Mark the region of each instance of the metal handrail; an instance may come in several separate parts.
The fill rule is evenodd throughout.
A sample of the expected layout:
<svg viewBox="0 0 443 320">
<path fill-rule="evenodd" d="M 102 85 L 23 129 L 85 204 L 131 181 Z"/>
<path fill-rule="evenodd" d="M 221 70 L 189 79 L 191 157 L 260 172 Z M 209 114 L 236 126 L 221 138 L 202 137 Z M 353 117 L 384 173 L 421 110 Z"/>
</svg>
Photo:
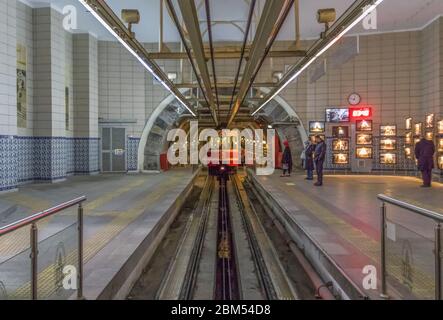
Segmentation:
<svg viewBox="0 0 443 320">
<path fill-rule="evenodd" d="M 394 198 L 387 196 L 383 194 L 378 194 L 378 199 L 386 203 L 388 203 L 399 207 L 408 210 L 439 222 L 443 222 L 443 214 L 416 206 Z"/>
<path fill-rule="evenodd" d="M 387 291 L 386 268 L 386 246 L 387 210 L 386 203 L 405 209 L 435 221 L 434 238 L 434 252 L 435 256 L 434 260 L 435 274 L 435 300 L 442 300 L 442 260 L 443 254 L 441 250 L 442 229 L 443 215 L 439 213 L 413 205 L 397 199 L 381 194 L 377 196 L 381 203 L 380 211 L 381 221 L 381 230 L 380 235 L 381 239 L 380 244 L 381 248 L 380 252 L 381 278 L 381 297 L 385 299 L 389 298 Z"/>
<path fill-rule="evenodd" d="M 30 216 L 14 222 L 10 224 L 0 228 L 0 237 L 5 235 L 27 225 L 34 223 L 46 217 L 50 216 L 59 212 L 66 209 L 86 201 L 86 195 L 81 197 L 77 198 L 58 205 L 53 207 L 31 215 Z"/>
<path fill-rule="evenodd" d="M 30 252 L 31 266 L 31 296 L 33 300 L 37 300 L 38 278 L 38 233 L 37 222 L 41 220 L 78 204 L 77 220 L 78 226 L 78 268 L 77 275 L 78 281 L 77 296 L 80 300 L 83 296 L 83 208 L 82 203 L 87 200 L 86 196 L 82 196 L 63 203 L 43 211 L 39 212 L 0 228 L 0 238 L 7 234 L 20 229 L 26 226 L 30 225 L 30 246 L 31 254 Z"/>
</svg>

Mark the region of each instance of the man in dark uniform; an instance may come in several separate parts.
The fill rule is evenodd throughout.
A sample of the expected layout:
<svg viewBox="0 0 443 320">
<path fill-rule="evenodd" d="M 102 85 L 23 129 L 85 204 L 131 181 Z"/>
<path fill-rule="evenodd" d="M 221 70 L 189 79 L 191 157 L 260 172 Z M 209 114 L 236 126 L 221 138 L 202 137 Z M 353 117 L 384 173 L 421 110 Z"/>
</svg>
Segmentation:
<svg viewBox="0 0 443 320">
<path fill-rule="evenodd" d="M 434 167 L 434 161 L 435 147 L 434 142 L 423 138 L 415 145 L 415 155 L 418 162 L 418 168 L 422 173 L 423 184 L 422 187 L 431 187 L 432 175 L 432 171 Z"/>
<path fill-rule="evenodd" d="M 326 148 L 327 150 L 326 144 L 318 134 L 315 138 L 316 144 L 314 154 L 314 161 L 316 169 L 317 177 L 317 182 L 313 185 L 318 186 L 322 186 L 323 184 L 323 168 L 324 162 L 326 155 Z"/>
</svg>

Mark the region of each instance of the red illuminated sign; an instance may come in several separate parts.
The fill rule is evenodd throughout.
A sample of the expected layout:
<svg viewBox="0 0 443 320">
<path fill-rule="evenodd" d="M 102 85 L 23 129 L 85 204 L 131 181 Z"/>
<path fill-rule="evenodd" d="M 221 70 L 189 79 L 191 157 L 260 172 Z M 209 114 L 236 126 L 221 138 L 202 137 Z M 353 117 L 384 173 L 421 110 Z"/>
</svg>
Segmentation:
<svg viewBox="0 0 443 320">
<path fill-rule="evenodd" d="M 350 108 L 350 116 L 352 120 L 363 120 L 370 119 L 372 116 L 372 109 L 369 107 L 363 107 L 361 108 Z"/>
</svg>

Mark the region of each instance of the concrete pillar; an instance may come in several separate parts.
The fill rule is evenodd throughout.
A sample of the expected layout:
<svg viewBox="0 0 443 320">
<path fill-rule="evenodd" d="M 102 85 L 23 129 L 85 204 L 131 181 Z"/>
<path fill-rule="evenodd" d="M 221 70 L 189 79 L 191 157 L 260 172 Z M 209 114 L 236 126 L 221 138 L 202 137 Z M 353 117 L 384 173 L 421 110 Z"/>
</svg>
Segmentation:
<svg viewBox="0 0 443 320">
<path fill-rule="evenodd" d="M 17 134 L 17 106 L 16 83 L 17 75 L 16 66 L 17 62 L 16 51 L 16 0 L 0 0 L 0 192 L 16 189 L 17 181 L 16 169 L 17 164 L 16 157 L 17 151 L 15 135 Z"/>
</svg>

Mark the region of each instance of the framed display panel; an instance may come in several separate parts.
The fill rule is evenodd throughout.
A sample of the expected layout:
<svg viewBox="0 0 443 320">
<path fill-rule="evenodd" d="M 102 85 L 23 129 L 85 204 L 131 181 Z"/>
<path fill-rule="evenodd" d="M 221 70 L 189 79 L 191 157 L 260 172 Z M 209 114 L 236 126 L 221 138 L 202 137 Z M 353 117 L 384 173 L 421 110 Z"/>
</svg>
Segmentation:
<svg viewBox="0 0 443 320">
<path fill-rule="evenodd" d="M 337 152 L 338 151 L 349 151 L 349 140 L 347 139 L 334 139 L 332 143 L 332 147 L 333 151 Z"/>
<path fill-rule="evenodd" d="M 365 132 L 369 132 L 373 130 L 373 124 L 372 120 L 357 120 L 356 123 L 356 130 L 359 131 Z"/>
<path fill-rule="evenodd" d="M 414 119 L 410 118 L 407 118 L 405 122 L 405 126 L 406 130 L 412 130 L 412 120 Z"/>
<path fill-rule="evenodd" d="M 349 114 L 349 109 L 347 108 L 327 108 L 325 112 L 325 118 L 326 122 L 334 123 L 349 122 L 350 119 Z"/>
<path fill-rule="evenodd" d="M 438 168 L 442 170 L 443 170 L 443 155 L 439 155 L 438 158 Z"/>
<path fill-rule="evenodd" d="M 413 133 L 411 132 L 407 132 L 405 136 L 405 144 L 408 145 L 412 145 L 413 143 Z"/>
<path fill-rule="evenodd" d="M 340 138 L 348 138 L 349 136 L 349 127 L 347 126 L 334 126 L 332 129 L 332 133 L 333 137 Z"/>
<path fill-rule="evenodd" d="M 349 164 L 349 154 L 347 153 L 334 153 L 333 156 L 333 164 L 338 165 L 342 165 Z"/>
<path fill-rule="evenodd" d="M 324 133 L 325 131 L 325 122 L 321 121 L 310 121 L 309 124 L 309 129 L 310 133 Z"/>
<path fill-rule="evenodd" d="M 316 136 L 320 136 L 320 138 L 324 141 L 326 141 L 326 136 L 322 134 L 311 134 L 310 137 L 310 141 L 313 143 L 315 143 L 315 138 Z"/>
<path fill-rule="evenodd" d="M 392 138 L 383 138 L 381 139 L 380 140 L 380 150 L 393 151 L 397 149 L 397 140 Z"/>
<path fill-rule="evenodd" d="M 372 159 L 373 157 L 373 148 L 371 147 L 357 147 L 356 150 L 356 158 L 359 159 Z"/>
<path fill-rule="evenodd" d="M 372 145 L 373 143 L 373 135 L 368 133 L 357 133 L 356 136 L 356 144 L 359 145 Z"/>
<path fill-rule="evenodd" d="M 397 129 L 396 125 L 381 125 L 380 128 L 380 134 L 381 136 L 390 137 L 395 137 L 397 134 Z"/>
<path fill-rule="evenodd" d="M 410 147 L 405 147 L 405 157 L 408 159 L 412 159 L 412 148 Z"/>
<path fill-rule="evenodd" d="M 380 154 L 380 158 L 379 160 L 380 164 L 389 165 L 395 165 L 397 162 L 397 157 L 395 153 L 382 153 Z"/>
<path fill-rule="evenodd" d="M 443 134 L 443 120 L 442 120 L 438 122 L 438 132 L 439 134 Z"/>
<path fill-rule="evenodd" d="M 438 152 L 443 152 L 443 137 L 439 137 L 437 140 L 437 146 Z"/>
<path fill-rule="evenodd" d="M 422 134 L 422 129 L 423 125 L 422 123 L 418 123 L 414 125 L 414 135 L 417 136 L 421 136 Z"/>
<path fill-rule="evenodd" d="M 425 128 L 434 128 L 434 114 L 430 114 L 426 116 L 425 124 Z"/>
<path fill-rule="evenodd" d="M 434 137 L 434 133 L 432 131 L 429 131 L 425 132 L 425 138 L 430 141 L 433 141 Z"/>
</svg>

